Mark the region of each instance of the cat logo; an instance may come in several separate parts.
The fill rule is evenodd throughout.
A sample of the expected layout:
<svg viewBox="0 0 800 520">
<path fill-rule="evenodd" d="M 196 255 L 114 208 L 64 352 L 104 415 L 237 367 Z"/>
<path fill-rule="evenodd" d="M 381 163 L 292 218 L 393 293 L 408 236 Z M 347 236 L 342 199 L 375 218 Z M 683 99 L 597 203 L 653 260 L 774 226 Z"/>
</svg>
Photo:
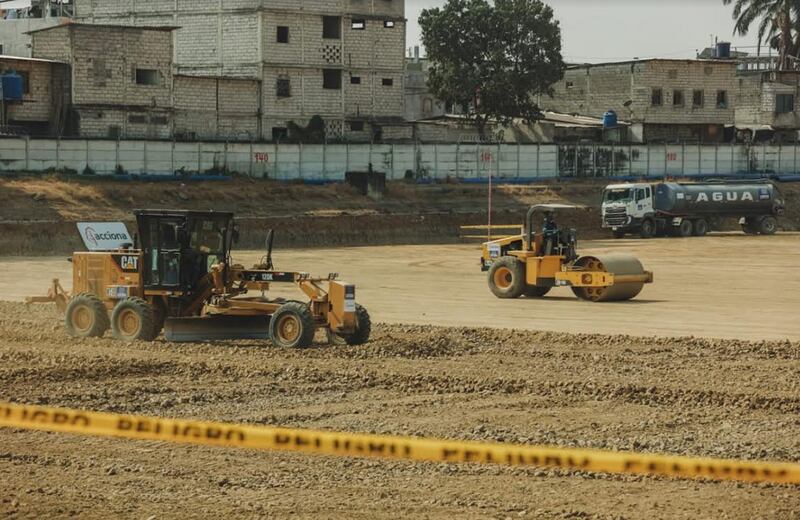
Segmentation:
<svg viewBox="0 0 800 520">
<path fill-rule="evenodd" d="M 139 270 L 139 256 L 135 255 L 113 255 L 114 259 L 117 264 L 123 272 L 130 273 L 137 273 Z"/>
</svg>

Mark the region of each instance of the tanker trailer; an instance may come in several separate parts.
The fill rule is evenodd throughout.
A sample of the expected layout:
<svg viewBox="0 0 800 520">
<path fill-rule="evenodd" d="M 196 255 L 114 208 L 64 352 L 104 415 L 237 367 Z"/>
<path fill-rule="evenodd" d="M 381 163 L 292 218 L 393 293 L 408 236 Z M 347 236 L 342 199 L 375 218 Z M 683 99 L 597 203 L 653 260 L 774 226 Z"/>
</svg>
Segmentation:
<svg viewBox="0 0 800 520">
<path fill-rule="evenodd" d="M 737 218 L 744 232 L 748 234 L 773 235 L 778 229 L 777 217 L 784 213 L 784 203 L 775 185 L 769 182 L 683 183 L 635 183 L 610 185 L 605 188 L 602 206 L 603 227 L 611 229 L 617 238 L 622 238 L 628 233 L 639 233 L 643 239 L 659 235 L 684 237 L 705 235 L 710 229 L 710 223 L 719 218 Z"/>
</svg>

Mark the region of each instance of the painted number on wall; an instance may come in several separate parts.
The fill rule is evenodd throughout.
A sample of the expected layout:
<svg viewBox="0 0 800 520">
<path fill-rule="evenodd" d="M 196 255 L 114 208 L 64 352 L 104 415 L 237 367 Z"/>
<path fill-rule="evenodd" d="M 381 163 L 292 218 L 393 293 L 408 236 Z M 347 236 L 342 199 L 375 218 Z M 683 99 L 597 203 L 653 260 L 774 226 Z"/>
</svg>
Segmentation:
<svg viewBox="0 0 800 520">
<path fill-rule="evenodd" d="M 265 163 L 269 162 L 269 155 L 268 153 L 260 152 L 255 152 L 254 155 L 254 161 L 257 163 Z"/>
<path fill-rule="evenodd" d="M 480 158 L 481 162 L 486 163 L 491 163 L 493 160 L 493 156 L 492 152 L 486 151 L 481 153 Z"/>
<path fill-rule="evenodd" d="M 675 152 L 668 152 L 666 155 L 667 161 L 671 161 L 673 162 L 678 160 L 678 154 Z"/>
</svg>

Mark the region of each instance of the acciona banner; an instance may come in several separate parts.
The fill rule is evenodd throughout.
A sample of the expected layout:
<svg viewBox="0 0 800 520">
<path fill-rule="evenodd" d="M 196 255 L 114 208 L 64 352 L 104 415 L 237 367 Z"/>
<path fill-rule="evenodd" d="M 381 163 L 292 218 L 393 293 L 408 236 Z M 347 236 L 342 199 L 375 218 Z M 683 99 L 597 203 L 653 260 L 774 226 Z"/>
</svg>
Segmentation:
<svg viewBox="0 0 800 520">
<path fill-rule="evenodd" d="M 82 239 L 86 247 L 90 251 L 110 251 L 119 249 L 126 244 L 133 245 L 133 240 L 124 223 L 118 222 L 82 222 L 77 224 Z"/>
</svg>

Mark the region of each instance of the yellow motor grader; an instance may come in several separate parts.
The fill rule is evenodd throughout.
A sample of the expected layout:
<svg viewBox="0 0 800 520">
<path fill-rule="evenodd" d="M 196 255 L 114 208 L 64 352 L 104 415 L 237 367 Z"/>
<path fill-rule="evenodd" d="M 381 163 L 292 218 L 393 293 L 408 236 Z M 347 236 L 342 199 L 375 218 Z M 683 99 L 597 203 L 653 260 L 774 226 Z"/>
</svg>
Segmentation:
<svg viewBox="0 0 800 520">
<path fill-rule="evenodd" d="M 338 280 L 336 273 L 317 279 L 305 273 L 275 270 L 272 259 L 274 233 L 270 230 L 267 240 L 267 252 L 260 264 L 248 269 L 231 261 L 231 249 L 238 236 L 233 213 L 168 210 L 136 210 L 138 233 L 132 240 L 121 223 L 116 229 L 102 228 L 102 224 L 85 224 L 80 232 L 89 251 L 75 253 L 71 259 L 73 266 L 72 294 L 65 292 L 58 280 L 54 280 L 48 296 L 28 298 L 29 303 L 53 302 L 64 312 L 67 333 L 75 337 L 102 337 L 110 328 L 115 338 L 126 341 L 152 341 L 164 330 L 168 341 L 194 341 L 232 339 L 270 339 L 275 345 L 283 347 L 306 347 L 312 344 L 317 329 L 325 329 L 330 339 L 341 338 L 349 344 L 358 345 L 368 342 L 371 330 L 369 313 L 355 301 L 355 286 Z M 305 302 L 268 298 L 271 284 L 293 284 L 305 295 Z"/>
<path fill-rule="evenodd" d="M 588 256 L 578 257 L 576 231 L 571 229 L 560 229 L 555 222 L 555 212 L 580 209 L 575 206 L 556 204 L 535 205 L 529 209 L 522 235 L 501 238 L 484 243 L 482 248 L 481 269 L 488 272 L 488 285 L 493 294 L 499 298 L 544 297 L 553 287 L 571 287 L 576 297 L 593 302 L 630 300 L 641 292 L 645 284 L 654 282 L 652 272 L 645 271 L 639 260 L 630 255 L 621 254 Z M 539 233 L 534 228 L 534 217 L 540 214 L 544 216 L 544 223 Z"/>
</svg>

